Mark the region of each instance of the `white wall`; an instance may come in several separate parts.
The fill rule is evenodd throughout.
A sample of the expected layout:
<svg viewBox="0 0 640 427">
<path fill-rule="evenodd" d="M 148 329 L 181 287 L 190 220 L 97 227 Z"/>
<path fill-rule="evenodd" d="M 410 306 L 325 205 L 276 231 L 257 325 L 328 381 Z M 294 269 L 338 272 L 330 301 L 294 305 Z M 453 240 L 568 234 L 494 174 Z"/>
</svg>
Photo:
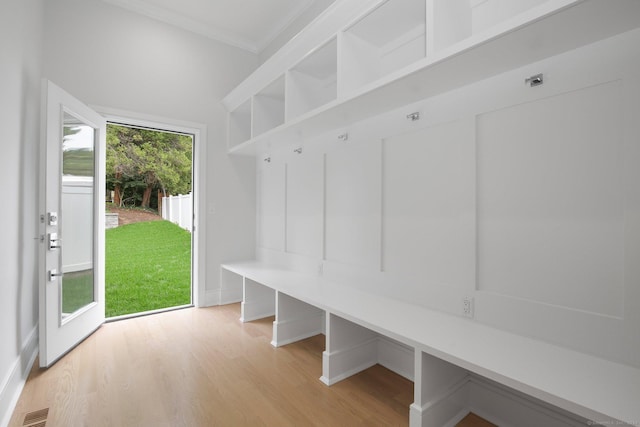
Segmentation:
<svg viewBox="0 0 640 427">
<path fill-rule="evenodd" d="M 45 77 L 88 104 L 179 120 L 206 124 L 208 133 L 206 166 L 207 172 L 206 192 L 199 214 L 206 228 L 206 277 L 207 301 L 215 304 L 219 278 L 218 265 L 222 262 L 253 256 L 255 237 L 255 184 L 253 163 L 243 159 L 230 158 L 226 153 L 226 112 L 219 100 L 258 65 L 257 56 L 210 40 L 96 0 L 58 0 L 47 2 L 45 36 Z"/>
<path fill-rule="evenodd" d="M 475 321 L 635 366 L 640 366 L 640 195 L 640 82 L 636 79 L 640 72 L 640 30 L 566 53 L 349 126 L 347 143 L 336 140 L 337 131 L 269 153 L 270 164 L 258 157 L 258 253 L 261 258 L 317 275 L 321 263 L 324 276 L 337 282 L 462 316 L 463 297 L 475 299 Z M 544 72 L 545 84 L 534 89 L 523 83 L 526 77 Z M 407 114 L 421 111 L 421 121 L 406 121 Z M 302 146 L 302 155 L 292 151 Z"/>
<path fill-rule="evenodd" d="M 0 180 L 3 184 L 3 206 L 1 215 L 2 231 L 2 244 L 0 248 L 0 269 L 2 276 L 0 291 L 0 424 L 5 424 L 21 386 L 22 375 L 37 346 L 37 299 L 38 197 L 38 162 L 42 33 L 44 2 L 40 0 L 4 0 L 0 5 L 0 144 L 2 151 L 0 158 Z"/>
</svg>

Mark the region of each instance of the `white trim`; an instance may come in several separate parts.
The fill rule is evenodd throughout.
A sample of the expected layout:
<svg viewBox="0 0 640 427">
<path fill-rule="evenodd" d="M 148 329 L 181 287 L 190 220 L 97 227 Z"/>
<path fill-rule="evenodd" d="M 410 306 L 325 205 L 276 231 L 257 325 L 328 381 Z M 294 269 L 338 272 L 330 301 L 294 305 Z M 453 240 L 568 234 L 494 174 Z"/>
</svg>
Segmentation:
<svg viewBox="0 0 640 427">
<path fill-rule="evenodd" d="M 64 266 L 64 268 L 63 273 L 70 273 L 87 270 L 91 269 L 93 267 L 93 263 L 89 261 L 89 262 L 80 263 L 74 264 L 68 264 Z"/>
<path fill-rule="evenodd" d="M 218 302 L 214 305 L 224 305 L 236 303 L 242 303 L 242 290 L 239 291 L 225 288 L 217 290 L 220 295 Z"/>
<path fill-rule="evenodd" d="M 163 313 L 185 309 L 191 308 L 194 306 L 191 304 L 184 305 L 164 308 L 140 312 L 121 315 L 108 318 L 105 321 L 105 323 L 109 323 L 132 318 L 150 315 Z"/>
<path fill-rule="evenodd" d="M 277 320 L 273 322 L 273 333 L 271 343 L 272 347 L 279 347 L 309 338 L 323 333 L 323 325 L 325 322 L 325 312 L 318 310 L 317 312 L 305 313 L 300 317 L 282 320 Z"/>
<path fill-rule="evenodd" d="M 112 5 L 147 17 L 184 30 L 207 37 L 213 40 L 257 54 L 259 49 L 253 41 L 239 36 L 230 32 L 215 28 L 202 22 L 163 8 L 151 5 L 143 1 L 137 0 L 102 0 Z"/>
<path fill-rule="evenodd" d="M 209 307 L 214 306 L 221 305 L 221 299 L 222 293 L 221 289 L 216 289 L 212 290 L 206 290 L 205 292 L 204 307 Z M 239 302 L 241 301 L 236 301 Z"/>
<path fill-rule="evenodd" d="M 476 375 L 472 374 L 468 377 L 468 382 L 465 386 L 468 390 L 468 410 L 497 425 L 508 427 L 533 427 L 539 425 L 543 425 L 547 427 L 581 427 L 587 425 L 587 421 L 578 416 L 538 400 L 497 383 Z"/>
<path fill-rule="evenodd" d="M 443 389 L 428 402 L 421 406 L 414 402 L 410 407 L 411 426 L 417 426 L 428 425 L 429 421 L 447 419 L 443 427 L 453 427 L 471 412 L 497 425 L 505 427 L 514 427 L 518 426 L 531 427 L 542 425 L 553 427 L 578 427 L 586 425 L 586 420 L 507 387 L 474 374 L 469 374 L 460 380 Z"/>
<path fill-rule="evenodd" d="M 192 236 L 192 285 L 193 299 L 192 304 L 196 307 L 204 307 L 208 305 L 205 282 L 206 252 L 206 173 L 207 125 L 199 123 L 184 121 L 158 116 L 101 106 L 90 106 L 104 116 L 108 122 L 116 122 L 134 126 L 147 127 L 176 132 L 190 134 L 194 136 L 193 160 L 192 164 L 193 170 L 193 183 L 192 188 L 194 208 L 194 217 Z"/>
<path fill-rule="evenodd" d="M 277 20 L 276 24 L 271 31 L 260 40 L 256 41 L 255 46 L 258 54 L 262 53 L 265 49 L 268 46 L 308 9 L 312 6 L 313 2 L 310 0 L 298 0 L 295 7 L 290 10 L 290 13 L 282 15 L 282 19 Z"/>
<path fill-rule="evenodd" d="M 255 300 L 253 301 L 245 301 L 241 302 L 241 314 L 240 321 L 244 323 L 262 319 L 276 315 L 275 314 L 275 310 L 274 301 Z"/>
<path fill-rule="evenodd" d="M 244 293 L 244 280 L 243 276 L 237 274 L 220 267 L 219 282 L 220 288 L 210 292 L 217 292 L 217 296 L 207 300 L 208 305 L 223 305 L 242 302 Z"/>
<path fill-rule="evenodd" d="M 411 381 L 415 381 L 414 374 L 414 358 L 415 352 L 414 348 L 381 334 L 378 337 L 377 354 L 378 364 Z"/>
<path fill-rule="evenodd" d="M 2 382 L 0 389 L 0 414 L 4 414 L 0 420 L 0 427 L 4 427 L 8 426 L 22 391 L 35 360 L 38 353 L 38 328 L 36 325 L 27 337 L 19 355 L 12 365 L 11 368 Z"/>
<path fill-rule="evenodd" d="M 361 342 L 357 342 L 349 347 L 336 350 L 329 352 L 325 350 L 322 354 L 323 364 L 323 373 L 319 380 L 325 384 L 330 386 L 360 372 L 372 367 L 378 363 L 377 347 L 378 343 L 378 335 Z"/>
<path fill-rule="evenodd" d="M 464 390 L 464 389 L 468 384 L 470 379 L 470 375 L 466 374 L 465 376 L 450 383 L 449 385 L 440 387 L 437 393 L 432 396 L 429 401 L 423 404 L 421 408 L 422 412 L 430 411 L 437 407 L 441 404 L 454 396 Z"/>
</svg>

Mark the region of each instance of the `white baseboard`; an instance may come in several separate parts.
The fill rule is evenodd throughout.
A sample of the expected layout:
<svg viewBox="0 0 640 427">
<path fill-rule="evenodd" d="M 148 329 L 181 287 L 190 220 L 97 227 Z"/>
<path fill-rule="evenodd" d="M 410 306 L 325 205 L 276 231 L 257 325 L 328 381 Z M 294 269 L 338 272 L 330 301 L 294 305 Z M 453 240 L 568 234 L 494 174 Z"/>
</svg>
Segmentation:
<svg viewBox="0 0 640 427">
<path fill-rule="evenodd" d="M 352 346 L 352 347 L 329 353 L 323 352 L 323 375 L 320 379 L 326 384 L 331 385 L 374 365 L 379 364 L 396 373 L 412 381 L 414 376 L 414 352 L 413 348 L 381 335 L 372 338 Z"/>
<path fill-rule="evenodd" d="M 243 297 L 242 287 L 238 288 L 223 288 L 219 290 L 218 289 L 219 295 L 218 305 L 223 305 L 241 302 Z"/>
<path fill-rule="evenodd" d="M 329 353 L 323 352 L 323 359 L 327 363 L 331 362 L 331 372 L 325 371 L 323 364 L 323 376 L 321 380 L 326 384 L 331 385 L 376 364 L 380 365 L 411 381 L 414 381 L 414 348 L 382 335 L 378 335 L 373 338 L 346 349 Z M 344 371 L 336 375 L 340 370 Z"/>
<path fill-rule="evenodd" d="M 275 310 L 274 301 L 265 301 L 260 300 L 256 301 L 243 301 L 241 304 L 241 316 L 240 320 L 243 322 L 248 322 L 261 319 L 275 315 Z"/>
<path fill-rule="evenodd" d="M 539 426 L 552 427 L 583 427 L 587 425 L 587 421 L 575 415 L 494 382 L 472 374 L 467 385 L 469 393 L 469 410 L 493 423 L 503 427 L 535 427 Z"/>
<path fill-rule="evenodd" d="M 38 329 L 37 325 L 29 334 L 18 358 L 16 359 L 3 382 L 0 389 L 0 414 L 2 414 L 0 421 L 0 427 L 4 427 L 8 426 L 10 420 L 21 393 L 23 389 L 38 352 Z"/>
<path fill-rule="evenodd" d="M 206 290 L 205 293 L 204 303 L 197 307 L 208 307 L 238 303 L 242 301 L 242 290 L 228 289 L 216 289 L 212 290 Z"/>
<path fill-rule="evenodd" d="M 447 427 L 453 427 L 471 412 L 501 427 L 584 427 L 588 421 L 577 416 L 502 385 L 473 374 L 469 374 L 460 381 L 443 390 L 422 407 L 413 403 L 410 408 L 410 427 L 440 426 Z"/>
<path fill-rule="evenodd" d="M 411 381 L 414 381 L 414 348 L 396 341 L 382 335 L 378 336 L 378 363 L 383 366 Z"/>
<path fill-rule="evenodd" d="M 205 293 L 204 304 L 201 305 L 201 307 L 208 307 L 220 305 L 221 294 L 220 289 L 217 289 L 213 290 L 206 290 Z"/>
<path fill-rule="evenodd" d="M 222 268 L 220 270 L 220 287 L 213 292 L 217 292 L 216 303 L 211 305 L 224 305 L 234 303 L 241 302 L 243 298 L 243 284 L 244 280 L 242 276 Z"/>
<path fill-rule="evenodd" d="M 332 385 L 338 382 L 377 364 L 377 352 L 378 336 L 374 338 L 358 343 L 350 347 L 336 351 L 330 353 L 326 351 L 323 352 L 323 374 L 320 380 L 327 385 Z"/>
<path fill-rule="evenodd" d="M 237 303 L 242 301 L 242 288 L 238 289 L 221 288 L 220 291 L 220 305 L 231 304 Z"/>
<path fill-rule="evenodd" d="M 295 319 L 289 319 L 282 321 L 274 321 L 273 326 L 273 338 L 271 344 L 275 347 L 279 347 L 311 337 L 323 333 L 324 316 L 324 312 L 319 312 L 312 315 Z"/>
<path fill-rule="evenodd" d="M 455 380 L 452 383 L 438 391 L 436 395 L 430 397 L 430 400 L 422 406 L 419 405 L 414 402 L 410 407 L 410 427 L 429 427 L 434 426 L 453 427 L 469 413 L 468 406 L 468 391 L 469 375 L 465 375 L 462 379 Z"/>
</svg>

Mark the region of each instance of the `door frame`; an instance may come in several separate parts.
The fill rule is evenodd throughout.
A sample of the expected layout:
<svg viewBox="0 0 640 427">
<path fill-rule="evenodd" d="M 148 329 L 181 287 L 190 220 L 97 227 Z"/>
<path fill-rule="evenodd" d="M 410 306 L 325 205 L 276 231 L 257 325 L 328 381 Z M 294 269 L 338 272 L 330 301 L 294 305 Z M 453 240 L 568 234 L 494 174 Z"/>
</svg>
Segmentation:
<svg viewBox="0 0 640 427">
<path fill-rule="evenodd" d="M 192 182 L 193 207 L 192 254 L 192 275 L 191 279 L 192 291 L 192 304 L 196 307 L 206 307 L 206 291 L 204 282 L 206 263 L 206 181 L 206 154 L 207 128 L 205 124 L 177 120 L 158 116 L 139 113 L 107 107 L 91 105 L 89 106 L 106 118 L 107 123 L 121 123 L 126 125 L 163 130 L 193 135 Z"/>
</svg>

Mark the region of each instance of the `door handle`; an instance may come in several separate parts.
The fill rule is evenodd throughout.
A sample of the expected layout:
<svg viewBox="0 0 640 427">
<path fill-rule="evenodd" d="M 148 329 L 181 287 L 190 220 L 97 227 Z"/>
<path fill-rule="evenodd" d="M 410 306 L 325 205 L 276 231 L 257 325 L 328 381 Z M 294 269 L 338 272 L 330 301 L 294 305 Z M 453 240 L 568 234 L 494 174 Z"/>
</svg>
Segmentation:
<svg viewBox="0 0 640 427">
<path fill-rule="evenodd" d="M 49 250 L 52 250 L 61 248 L 61 239 L 59 239 L 57 233 L 49 233 L 48 238 L 48 246 Z"/>
<path fill-rule="evenodd" d="M 53 269 L 48 271 L 48 281 L 51 282 L 55 281 L 57 277 L 63 277 L 64 273 L 58 273 L 56 269 Z"/>
</svg>

